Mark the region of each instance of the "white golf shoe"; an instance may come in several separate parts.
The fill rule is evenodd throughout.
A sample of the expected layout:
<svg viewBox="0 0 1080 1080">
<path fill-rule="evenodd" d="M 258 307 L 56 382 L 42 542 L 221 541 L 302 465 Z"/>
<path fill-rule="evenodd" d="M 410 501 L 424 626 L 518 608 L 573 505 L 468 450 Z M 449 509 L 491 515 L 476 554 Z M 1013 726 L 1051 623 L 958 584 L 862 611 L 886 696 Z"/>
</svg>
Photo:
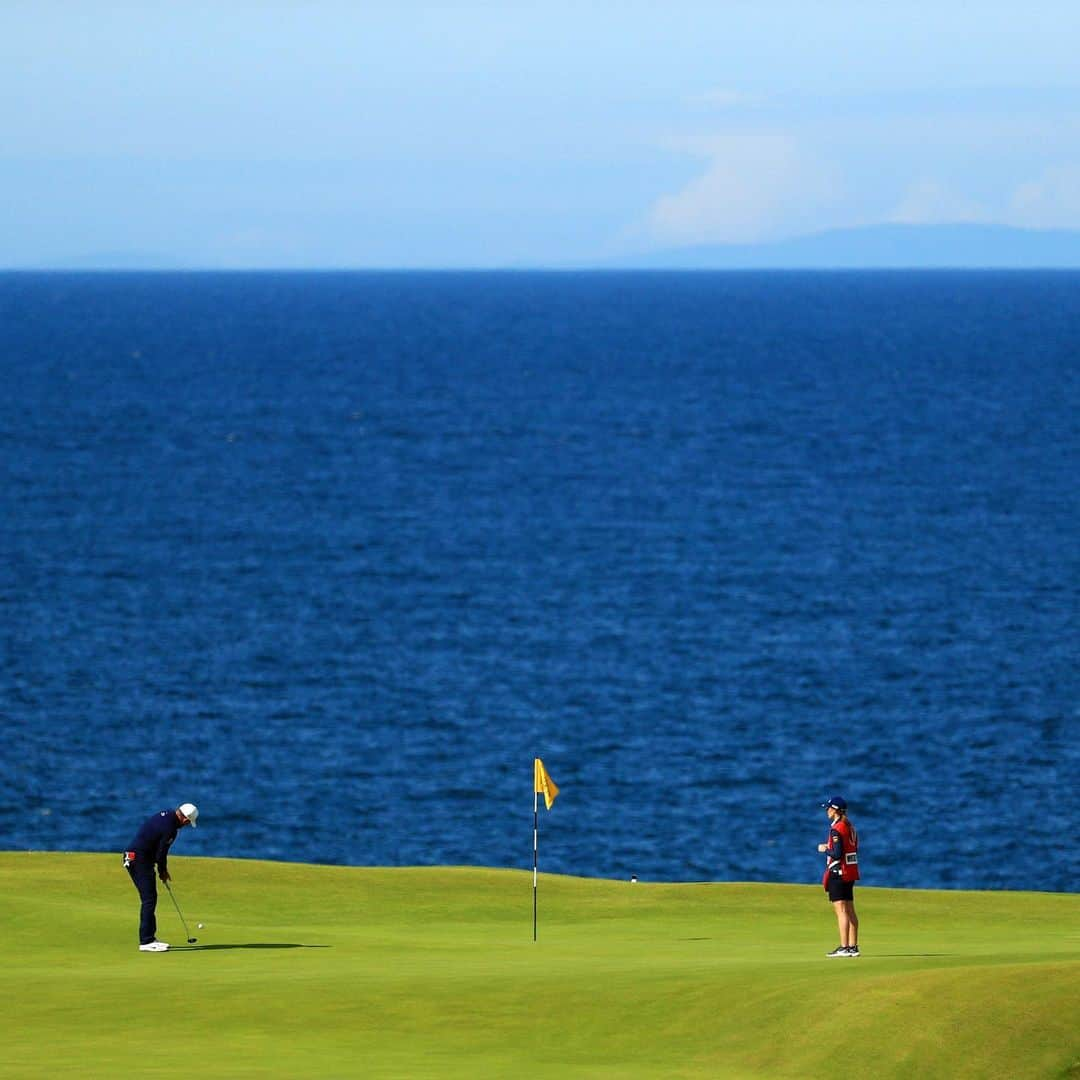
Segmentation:
<svg viewBox="0 0 1080 1080">
<path fill-rule="evenodd" d="M 139 945 L 139 951 L 152 952 L 162 952 L 167 951 L 170 947 L 168 943 L 155 940 L 149 943 Z"/>
</svg>

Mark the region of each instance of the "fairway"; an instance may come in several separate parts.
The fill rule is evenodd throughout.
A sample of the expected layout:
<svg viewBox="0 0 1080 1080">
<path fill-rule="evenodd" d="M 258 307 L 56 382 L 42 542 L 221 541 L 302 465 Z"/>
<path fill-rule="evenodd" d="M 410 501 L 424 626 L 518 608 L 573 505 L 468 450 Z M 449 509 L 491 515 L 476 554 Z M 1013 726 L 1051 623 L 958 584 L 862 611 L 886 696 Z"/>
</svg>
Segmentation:
<svg viewBox="0 0 1080 1080">
<path fill-rule="evenodd" d="M 857 893 L 863 958 L 827 961 L 837 933 L 832 910 L 817 886 L 746 884 L 661 885 L 540 876 L 538 944 L 532 941 L 532 880 L 529 872 L 467 868 L 377 869 L 172 857 L 173 886 L 198 945 L 189 946 L 164 889 L 158 903 L 159 936 L 175 946 L 165 955 L 137 951 L 138 897 L 115 854 L 0 853 L 0 888 L 4 917 L 0 1077 L 511 1077 L 1061 1077 L 1080 1074 L 1080 896 L 1069 894 L 938 892 L 864 888 Z"/>
</svg>

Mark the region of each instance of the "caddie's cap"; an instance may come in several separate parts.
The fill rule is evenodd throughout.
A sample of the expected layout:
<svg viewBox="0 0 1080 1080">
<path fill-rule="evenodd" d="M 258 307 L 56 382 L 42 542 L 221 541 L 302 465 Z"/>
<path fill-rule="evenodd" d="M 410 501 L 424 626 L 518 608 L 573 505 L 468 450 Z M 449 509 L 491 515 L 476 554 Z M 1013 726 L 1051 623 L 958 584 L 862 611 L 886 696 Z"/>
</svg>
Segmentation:
<svg viewBox="0 0 1080 1080">
<path fill-rule="evenodd" d="M 821 804 L 822 808 L 834 808 L 840 810 L 847 810 L 847 802 L 843 797 L 836 795 L 829 797 L 828 801 Z"/>
<path fill-rule="evenodd" d="M 187 818 L 193 828 L 196 827 L 196 823 L 199 811 L 196 806 L 190 803 L 185 803 L 178 807 L 179 811 Z"/>
</svg>

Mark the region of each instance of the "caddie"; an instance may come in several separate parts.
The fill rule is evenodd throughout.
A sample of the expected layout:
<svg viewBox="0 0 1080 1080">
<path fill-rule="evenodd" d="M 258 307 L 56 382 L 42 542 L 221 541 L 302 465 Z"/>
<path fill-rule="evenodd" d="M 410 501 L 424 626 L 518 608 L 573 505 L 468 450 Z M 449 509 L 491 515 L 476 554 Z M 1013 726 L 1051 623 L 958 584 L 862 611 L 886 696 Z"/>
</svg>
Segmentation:
<svg viewBox="0 0 1080 1080">
<path fill-rule="evenodd" d="M 834 795 L 821 805 L 826 809 L 830 823 L 829 840 L 818 846 L 818 851 L 826 855 L 826 866 L 822 882 L 836 913 L 840 937 L 840 945 L 826 955 L 831 958 L 856 958 L 860 956 L 858 941 L 859 921 L 854 906 L 854 884 L 860 877 L 858 859 L 858 836 L 854 824 L 847 818 L 847 802 L 842 796 Z"/>
</svg>

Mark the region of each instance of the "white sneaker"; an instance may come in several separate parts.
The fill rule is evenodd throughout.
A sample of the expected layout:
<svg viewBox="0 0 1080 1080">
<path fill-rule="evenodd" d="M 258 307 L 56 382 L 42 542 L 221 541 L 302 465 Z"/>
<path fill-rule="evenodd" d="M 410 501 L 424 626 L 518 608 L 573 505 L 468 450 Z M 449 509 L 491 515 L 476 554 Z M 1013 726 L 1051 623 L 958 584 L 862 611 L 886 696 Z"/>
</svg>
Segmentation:
<svg viewBox="0 0 1080 1080">
<path fill-rule="evenodd" d="M 139 951 L 154 952 L 162 952 L 167 951 L 170 947 L 168 943 L 155 940 L 149 943 L 139 945 Z"/>
</svg>

